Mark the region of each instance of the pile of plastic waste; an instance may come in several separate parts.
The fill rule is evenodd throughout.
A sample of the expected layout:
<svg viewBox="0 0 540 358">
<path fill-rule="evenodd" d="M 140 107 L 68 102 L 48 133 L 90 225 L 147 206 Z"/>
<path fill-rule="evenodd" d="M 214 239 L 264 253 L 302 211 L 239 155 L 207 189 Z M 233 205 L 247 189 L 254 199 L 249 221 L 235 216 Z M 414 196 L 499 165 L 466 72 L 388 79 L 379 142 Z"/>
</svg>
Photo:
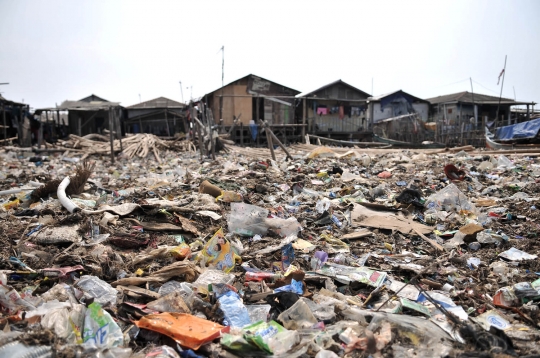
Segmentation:
<svg viewBox="0 0 540 358">
<path fill-rule="evenodd" d="M 392 150 L 370 153 L 354 150 L 338 155 L 330 148 L 317 148 L 312 152 L 290 149 L 294 159 L 277 161 L 231 152 L 201 163 L 196 153 L 161 152 L 162 162 L 120 156 L 113 166 L 107 158 L 86 160 L 58 155 L 37 156 L 33 153 L 0 152 L 0 356 L 13 357 L 329 357 L 484 357 L 535 356 L 540 355 L 538 322 L 540 318 L 539 201 L 540 162 L 537 156 Z"/>
</svg>

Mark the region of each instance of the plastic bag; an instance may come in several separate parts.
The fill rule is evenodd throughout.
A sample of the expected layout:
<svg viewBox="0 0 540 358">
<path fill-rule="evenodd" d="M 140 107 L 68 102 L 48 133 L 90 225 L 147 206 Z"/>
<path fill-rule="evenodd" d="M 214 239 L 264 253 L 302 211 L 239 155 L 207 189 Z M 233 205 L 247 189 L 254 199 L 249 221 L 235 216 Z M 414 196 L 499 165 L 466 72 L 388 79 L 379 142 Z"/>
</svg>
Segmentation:
<svg viewBox="0 0 540 358">
<path fill-rule="evenodd" d="M 255 323 L 260 321 L 267 322 L 268 318 L 268 315 L 271 308 L 271 306 L 267 304 L 263 304 L 261 305 L 252 305 L 246 306 L 250 319 L 251 323 Z"/>
<path fill-rule="evenodd" d="M 246 326 L 251 323 L 250 317 L 248 311 L 242 302 L 239 296 L 235 292 L 229 291 L 220 297 L 218 300 L 220 307 L 224 314 L 224 318 L 223 322 L 225 326 L 240 327 Z"/>
<path fill-rule="evenodd" d="M 448 211 L 460 213 L 465 213 L 469 212 L 474 213 L 476 212 L 476 208 L 473 204 L 469 202 L 467 198 L 458 188 L 455 184 L 451 184 L 446 187 L 438 192 L 430 196 L 427 200 L 425 206 L 429 209 L 435 209 L 439 211 Z"/>
<path fill-rule="evenodd" d="M 266 209 L 253 205 L 242 203 L 231 203 L 231 212 L 228 218 L 228 225 L 229 231 L 240 235 L 252 237 L 257 234 L 261 235 L 265 235 L 268 229 L 268 225 L 264 222 L 269 213 Z"/>
<path fill-rule="evenodd" d="M 88 275 L 83 275 L 80 279 L 76 284 L 76 287 L 83 291 L 87 297 L 94 298 L 94 301 L 99 303 L 103 305 L 110 304 L 115 305 L 117 300 L 117 295 L 118 291 L 109 284 L 102 280 L 97 277 Z"/>
<path fill-rule="evenodd" d="M 75 304 L 71 311 L 67 308 L 49 310 L 41 319 L 41 325 L 43 328 L 53 330 L 57 336 L 64 339 L 71 344 L 83 344 L 82 335 L 82 329 L 84 322 L 86 310 L 85 306 L 81 304 Z"/>
<path fill-rule="evenodd" d="M 326 211 L 330 208 L 331 204 L 330 200 L 328 198 L 324 198 L 316 202 L 316 211 L 321 214 L 325 211 Z"/>
<path fill-rule="evenodd" d="M 503 155 L 499 155 L 497 163 L 497 167 L 503 169 L 511 169 L 515 167 L 511 161 L 505 156 Z"/>
<path fill-rule="evenodd" d="M 203 265 L 212 265 L 217 269 L 228 273 L 233 269 L 237 261 L 241 264 L 241 257 L 234 252 L 229 240 L 227 240 L 223 234 L 223 230 L 219 229 L 209 241 L 205 244 L 203 249 L 197 256 L 196 261 L 202 261 Z"/>
<path fill-rule="evenodd" d="M 285 328 L 291 330 L 296 330 L 306 328 L 310 328 L 317 323 L 317 320 L 306 303 L 306 302 L 300 299 L 292 306 L 288 309 L 283 312 L 278 316 L 278 320 L 282 323 Z"/>
<path fill-rule="evenodd" d="M 106 347 L 118 347 L 123 345 L 123 333 L 119 327 L 107 311 L 103 310 L 99 303 L 95 302 L 89 305 L 85 315 L 83 332 L 82 336 L 84 344 L 89 346 Z"/>
<path fill-rule="evenodd" d="M 325 301 L 324 304 L 318 304 L 311 300 L 302 297 L 300 300 L 306 303 L 316 319 L 320 321 L 327 321 L 332 320 L 336 316 L 335 312 L 334 303 L 330 300 Z"/>
</svg>

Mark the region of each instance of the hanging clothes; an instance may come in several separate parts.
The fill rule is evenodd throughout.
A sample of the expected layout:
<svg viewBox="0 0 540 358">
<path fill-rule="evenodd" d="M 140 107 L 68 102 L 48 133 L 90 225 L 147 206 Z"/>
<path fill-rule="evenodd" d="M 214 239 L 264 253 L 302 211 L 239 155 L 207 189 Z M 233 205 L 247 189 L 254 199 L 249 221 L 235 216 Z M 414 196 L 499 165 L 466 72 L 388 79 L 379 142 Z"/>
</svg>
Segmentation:
<svg viewBox="0 0 540 358">
<path fill-rule="evenodd" d="M 339 119 L 343 119 L 345 115 L 344 110 L 344 106 L 339 106 Z"/>
<path fill-rule="evenodd" d="M 317 115 L 327 115 L 328 113 L 328 109 L 325 107 L 318 107 L 317 110 Z"/>
</svg>

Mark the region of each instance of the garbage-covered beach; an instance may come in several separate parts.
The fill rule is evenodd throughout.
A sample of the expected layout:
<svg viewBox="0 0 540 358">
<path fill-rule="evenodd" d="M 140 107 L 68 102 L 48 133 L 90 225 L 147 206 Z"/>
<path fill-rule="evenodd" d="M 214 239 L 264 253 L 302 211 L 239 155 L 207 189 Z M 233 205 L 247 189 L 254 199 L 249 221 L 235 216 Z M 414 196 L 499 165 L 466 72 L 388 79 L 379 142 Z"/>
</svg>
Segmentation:
<svg viewBox="0 0 540 358">
<path fill-rule="evenodd" d="M 274 161 L 268 149 L 230 146 L 202 160 L 195 148 L 164 143 L 158 154 L 120 152 L 113 163 L 108 155 L 71 150 L 41 154 L 7 148 L 0 151 L 0 241 L 2 246 L 0 262 L 0 357 L 489 357 L 538 356 L 540 284 L 538 207 L 540 160 L 534 153 L 489 152 L 472 148 L 423 150 L 344 148 L 303 144 L 288 146 L 290 157 L 277 147 Z"/>
</svg>

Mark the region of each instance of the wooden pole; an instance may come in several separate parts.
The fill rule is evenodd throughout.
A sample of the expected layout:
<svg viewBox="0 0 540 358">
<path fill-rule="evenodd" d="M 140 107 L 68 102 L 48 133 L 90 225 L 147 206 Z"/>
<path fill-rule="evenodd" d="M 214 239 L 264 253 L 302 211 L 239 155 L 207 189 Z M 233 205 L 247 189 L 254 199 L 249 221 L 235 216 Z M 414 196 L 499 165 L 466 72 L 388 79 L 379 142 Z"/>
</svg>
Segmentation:
<svg viewBox="0 0 540 358">
<path fill-rule="evenodd" d="M 240 122 L 240 142 L 241 146 L 244 146 L 244 129 L 243 124 L 244 123 Z"/>
<path fill-rule="evenodd" d="M 215 123 L 212 110 L 210 108 L 206 107 L 207 111 L 207 116 L 208 122 L 211 147 L 212 159 L 215 160 L 215 146 L 213 134 L 214 130 L 213 127 Z"/>
<path fill-rule="evenodd" d="M 197 130 L 198 136 L 198 141 L 201 159 L 201 163 L 203 161 L 204 151 L 204 147 L 202 137 L 201 125 L 200 123 L 196 118 L 194 114 L 195 113 L 195 109 L 190 105 L 192 121 L 196 123 Z"/>
<path fill-rule="evenodd" d="M 3 139 L 6 140 L 7 138 L 7 131 L 6 118 L 5 109 L 5 105 L 2 105 L 2 109 L 3 125 Z"/>
<path fill-rule="evenodd" d="M 60 119 L 59 110 L 55 111 L 57 112 L 57 118 L 55 126 L 55 132 L 57 136 L 57 139 L 59 139 L 59 135 L 58 130 L 59 132 Z"/>
<path fill-rule="evenodd" d="M 499 117 L 499 112 L 500 104 L 502 96 L 503 89 L 505 76 L 506 70 L 507 55 L 505 55 L 505 59 L 503 71 L 503 77 L 501 87 L 500 95 L 497 108 L 496 115 L 495 123 L 494 128 L 496 128 L 498 123 Z"/>
<path fill-rule="evenodd" d="M 40 150 L 43 140 L 43 124 L 41 120 L 41 116 L 40 114 L 39 126 L 40 124 L 38 131 L 38 147 Z"/>
<path fill-rule="evenodd" d="M 268 128 L 265 128 L 267 141 L 268 142 L 268 146 L 271 154 L 272 159 L 275 161 L 276 161 L 276 156 L 274 150 L 272 141 L 272 137 L 270 136 L 270 132 Z"/>
<path fill-rule="evenodd" d="M 271 138 L 270 141 L 271 144 L 273 140 L 274 141 L 283 149 L 283 150 L 286 154 L 288 158 L 293 159 L 289 152 L 288 151 L 285 147 L 279 140 L 268 126 L 269 125 L 265 122 L 261 121 L 260 122 L 265 128 L 267 132 L 267 136 L 269 134 Z M 273 147 L 272 145 L 271 152 L 272 154 L 273 152 Z M 273 159 L 276 160 L 275 158 L 275 154 L 273 154 Z"/>
<path fill-rule="evenodd" d="M 115 116 L 115 122 L 117 126 L 117 136 L 120 142 L 120 149 L 122 153 L 123 151 L 122 135 L 121 120 L 121 108 L 119 107 L 117 108 L 119 109 L 118 116 L 116 116 L 116 111 L 114 112 Z"/>
<path fill-rule="evenodd" d="M 78 119 L 78 136 L 81 137 L 82 135 L 82 120 L 79 114 Z"/>
<path fill-rule="evenodd" d="M 302 125 L 303 123 L 302 130 L 302 139 L 304 139 L 306 134 L 305 131 L 306 122 L 307 108 L 307 103 L 305 97 L 303 100 L 303 112 Z M 310 144 L 308 143 L 306 142 L 306 144 Z"/>
<path fill-rule="evenodd" d="M 115 163 L 114 152 L 114 140 L 113 136 L 114 128 L 111 111 L 112 111 L 111 107 L 110 106 L 108 111 L 109 125 L 110 141 L 111 157 L 111 161 L 113 165 Z"/>
<path fill-rule="evenodd" d="M 167 111 L 165 108 L 165 119 L 167 131 L 169 138 L 171 135 L 170 129 L 167 116 Z"/>
</svg>

